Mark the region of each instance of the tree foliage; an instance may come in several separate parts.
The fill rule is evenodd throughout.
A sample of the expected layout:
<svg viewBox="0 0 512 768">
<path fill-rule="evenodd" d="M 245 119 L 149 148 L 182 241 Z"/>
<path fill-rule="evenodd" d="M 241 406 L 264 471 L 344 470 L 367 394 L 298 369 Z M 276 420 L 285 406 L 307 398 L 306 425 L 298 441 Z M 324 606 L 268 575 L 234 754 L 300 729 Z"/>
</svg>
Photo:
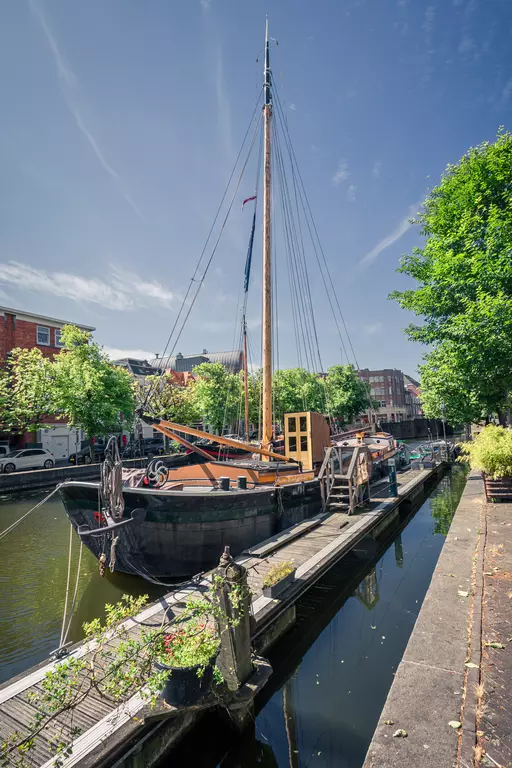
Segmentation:
<svg viewBox="0 0 512 768">
<path fill-rule="evenodd" d="M 133 419 L 134 409 L 134 391 L 133 380 L 127 370 L 112 365 L 97 343 L 91 342 L 91 335 L 73 326 L 65 326 L 60 334 L 64 347 L 52 363 L 52 396 L 54 408 L 61 416 L 66 417 L 70 425 L 83 428 L 88 437 L 104 435 L 130 426 Z"/>
<path fill-rule="evenodd" d="M 211 428 L 214 432 L 221 433 L 224 427 L 233 423 L 240 417 L 241 409 L 241 402 L 242 384 L 240 374 L 230 374 L 221 363 L 203 363 L 193 369 L 195 380 L 191 385 L 193 400 L 204 424 Z"/>
<path fill-rule="evenodd" d="M 410 325 L 405 331 L 410 338 L 435 347 L 424 358 L 421 374 L 424 409 L 427 416 L 439 416 L 444 402 L 448 420 L 477 420 L 490 411 L 500 411 L 506 403 L 512 383 L 512 137 L 508 132 L 500 131 L 494 144 L 484 143 L 468 151 L 457 165 L 449 165 L 438 186 L 430 191 L 416 220 L 426 241 L 424 246 L 403 257 L 399 271 L 416 279 L 417 288 L 391 294 L 402 306 L 423 318 L 423 325 Z"/>
<path fill-rule="evenodd" d="M 172 376 L 165 374 L 157 376 L 147 376 L 143 386 L 138 386 L 138 398 L 144 403 L 148 393 L 147 409 L 153 416 L 186 425 L 191 425 L 200 420 L 201 415 L 196 402 L 193 385 L 185 386 L 179 386 L 173 381 Z"/>
<path fill-rule="evenodd" d="M 347 424 L 370 406 L 369 394 L 365 385 L 352 365 L 336 365 L 329 368 L 325 382 L 329 414 Z"/>
<path fill-rule="evenodd" d="M 282 424 L 284 414 L 309 410 L 318 411 L 322 413 L 326 412 L 326 394 L 324 382 L 317 375 L 302 368 L 294 368 L 275 371 L 273 380 L 274 418 Z"/>
<path fill-rule="evenodd" d="M 40 429 L 42 416 L 52 413 L 52 370 L 51 361 L 44 357 L 39 349 L 25 349 L 17 348 L 12 350 L 4 366 L 0 370 L 0 430 L 18 433 Z"/>
</svg>

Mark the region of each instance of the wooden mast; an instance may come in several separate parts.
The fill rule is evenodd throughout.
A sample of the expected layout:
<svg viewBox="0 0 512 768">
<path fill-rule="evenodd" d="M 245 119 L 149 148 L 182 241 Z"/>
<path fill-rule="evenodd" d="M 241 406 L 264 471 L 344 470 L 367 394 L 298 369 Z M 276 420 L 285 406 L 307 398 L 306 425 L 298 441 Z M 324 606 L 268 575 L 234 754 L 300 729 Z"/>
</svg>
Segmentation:
<svg viewBox="0 0 512 768">
<path fill-rule="evenodd" d="M 247 346 L 247 330 L 245 314 L 244 313 L 243 322 L 243 366 L 244 388 L 244 403 L 245 411 L 244 415 L 245 419 L 245 440 L 249 442 L 249 410 L 248 387 L 248 369 Z"/>
<path fill-rule="evenodd" d="M 262 447 L 267 450 L 272 440 L 272 318 L 271 313 L 272 305 L 271 264 L 271 117 L 272 112 L 271 97 L 271 78 L 269 60 L 268 18 L 266 24 L 264 69 L 264 169 L 263 220 L 263 293 L 262 316 L 262 366 L 263 370 L 262 395 Z"/>
</svg>

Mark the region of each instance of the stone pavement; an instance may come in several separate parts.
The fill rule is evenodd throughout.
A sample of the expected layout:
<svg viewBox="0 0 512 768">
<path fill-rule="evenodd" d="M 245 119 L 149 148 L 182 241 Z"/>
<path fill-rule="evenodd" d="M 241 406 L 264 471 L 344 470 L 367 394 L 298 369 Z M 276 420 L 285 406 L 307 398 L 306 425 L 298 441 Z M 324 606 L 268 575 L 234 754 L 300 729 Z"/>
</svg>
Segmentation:
<svg viewBox="0 0 512 768">
<path fill-rule="evenodd" d="M 512 767 L 512 504 L 486 504 L 486 516 L 487 532 L 484 556 L 484 579 L 481 671 L 477 712 L 477 753 L 482 765 Z M 496 643 L 498 647 L 489 644 Z"/>
</svg>

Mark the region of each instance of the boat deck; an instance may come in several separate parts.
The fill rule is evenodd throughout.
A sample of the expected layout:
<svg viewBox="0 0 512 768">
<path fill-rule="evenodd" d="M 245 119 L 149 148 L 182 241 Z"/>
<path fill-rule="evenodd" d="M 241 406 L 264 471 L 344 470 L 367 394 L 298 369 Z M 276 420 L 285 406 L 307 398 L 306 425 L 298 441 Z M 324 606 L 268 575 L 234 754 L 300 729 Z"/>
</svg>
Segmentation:
<svg viewBox="0 0 512 768">
<path fill-rule="evenodd" d="M 248 580 L 252 593 L 252 609 L 254 616 L 253 642 L 257 645 L 265 645 L 263 638 L 283 613 L 293 606 L 297 599 L 325 573 L 331 565 L 357 545 L 364 536 L 377 534 L 402 501 L 419 498 L 426 483 L 436 484 L 438 468 L 406 471 L 398 475 L 398 497 L 385 497 L 387 485 L 380 485 L 382 494 L 352 516 L 339 512 L 320 514 L 262 542 L 236 559 L 248 569 Z M 62 768 L 112 765 L 130 740 L 147 734 L 148 729 L 156 727 L 139 692 L 121 705 L 95 691 L 87 694 L 76 707 L 53 718 L 34 739 L 34 747 L 23 756 L 27 765 L 33 768 L 49 768 L 54 766 L 55 757 L 50 743 L 69 734 L 71 726 L 78 726 L 82 732 L 74 741 L 72 754 L 62 758 Z M 3 740 L 16 731 L 24 736 L 37 711 L 31 693 L 40 694 L 43 678 L 58 662 L 46 661 L 0 687 L 0 735 Z M 207 591 L 212 574 L 206 574 L 197 582 L 191 582 L 166 595 L 126 623 L 132 634 L 140 633 L 142 626 L 160 627 L 164 619 L 168 621 L 179 615 L 180 605 L 190 595 Z M 276 601 L 262 595 L 262 583 L 268 570 L 277 562 L 292 559 L 297 569 L 295 580 Z M 71 651 L 72 657 L 81 658 L 94 651 L 93 646 L 81 642 Z M 195 716 L 192 712 L 180 713 L 174 710 L 177 734 L 183 724 Z M 88 682 L 84 677 L 84 692 Z"/>
</svg>

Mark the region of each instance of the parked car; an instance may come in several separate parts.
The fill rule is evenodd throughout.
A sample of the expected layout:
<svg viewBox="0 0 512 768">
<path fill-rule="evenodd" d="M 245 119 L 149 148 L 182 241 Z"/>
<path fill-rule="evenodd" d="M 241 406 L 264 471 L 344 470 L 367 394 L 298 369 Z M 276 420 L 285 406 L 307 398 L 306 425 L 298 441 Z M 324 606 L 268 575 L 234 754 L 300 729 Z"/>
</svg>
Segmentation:
<svg viewBox="0 0 512 768">
<path fill-rule="evenodd" d="M 90 446 L 86 446 L 75 453 L 69 455 L 69 462 L 73 464 L 82 464 L 101 463 L 105 457 L 103 444 L 95 444 L 93 452 L 94 457 L 91 461 Z"/>
<path fill-rule="evenodd" d="M 53 467 L 55 462 L 53 454 L 46 450 L 42 449 L 23 449 L 8 453 L 5 457 L 0 460 L 0 471 L 6 473 L 10 473 L 16 470 L 20 469 L 27 470 L 25 469 L 43 468 L 48 469 Z"/>
<path fill-rule="evenodd" d="M 163 438 L 144 438 L 143 440 L 128 443 L 125 447 L 120 449 L 121 458 L 126 459 L 146 457 L 153 457 L 157 455 L 163 455 L 165 452 L 165 448 Z"/>
<path fill-rule="evenodd" d="M 6 445 L 0 445 L 0 460 L 2 459 L 11 452 L 10 446 Z"/>
<path fill-rule="evenodd" d="M 144 448 L 146 455 L 162 455 L 165 453 L 165 449 L 163 437 L 161 438 L 151 437 L 153 438 L 144 438 Z"/>
</svg>

